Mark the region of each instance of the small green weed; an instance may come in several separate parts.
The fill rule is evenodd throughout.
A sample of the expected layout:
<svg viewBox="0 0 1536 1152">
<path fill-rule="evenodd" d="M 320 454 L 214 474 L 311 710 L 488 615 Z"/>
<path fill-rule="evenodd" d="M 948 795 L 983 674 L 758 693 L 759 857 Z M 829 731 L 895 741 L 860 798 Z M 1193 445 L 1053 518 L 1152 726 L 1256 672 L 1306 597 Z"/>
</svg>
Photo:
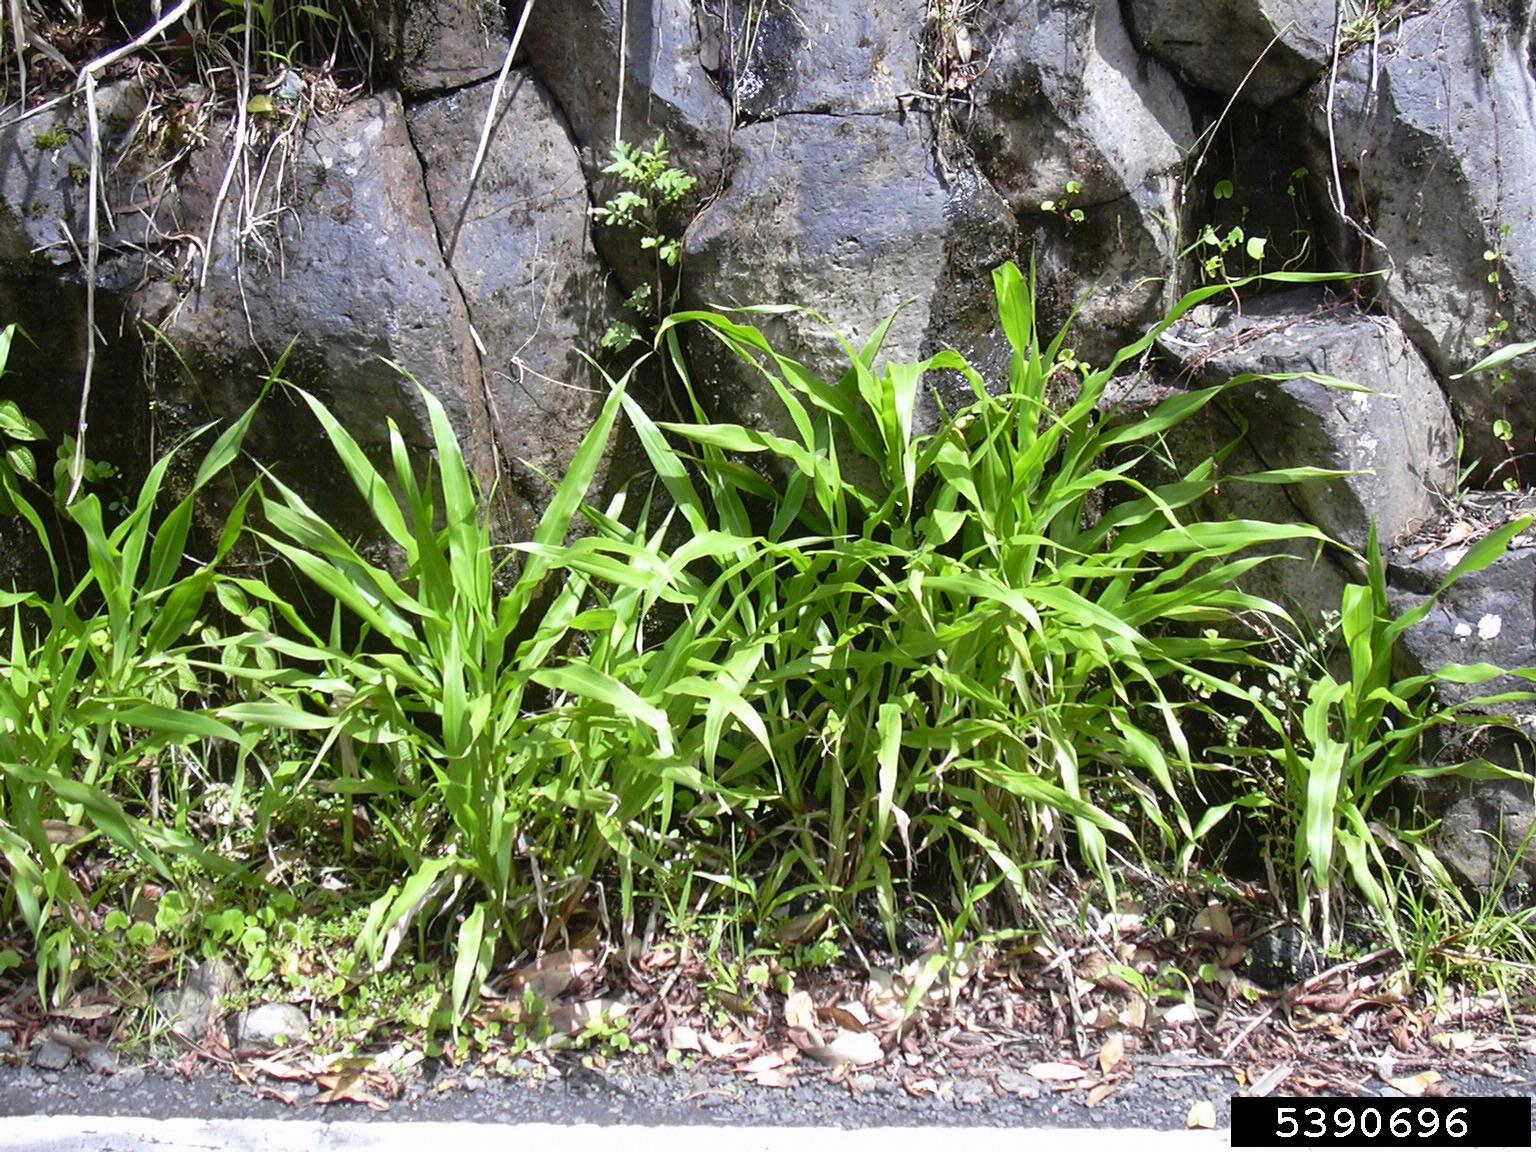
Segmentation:
<svg viewBox="0 0 1536 1152">
<path fill-rule="evenodd" d="M 1061 196 L 1054 199 L 1044 199 L 1039 206 L 1042 212 L 1058 215 L 1070 223 L 1082 223 L 1086 218 L 1083 210 L 1074 206 L 1073 202 L 1082 192 L 1082 184 L 1075 180 L 1069 180 Z"/>
<path fill-rule="evenodd" d="M 38 470 L 35 456 L 29 445 L 42 441 L 45 436 L 43 429 L 35 422 L 25 416 L 14 401 L 0 401 L 0 515 L 25 515 L 24 508 L 31 510 L 22 493 L 22 485 L 38 485 Z M 18 330 L 14 324 L 0 330 L 0 378 L 5 375 L 11 345 Z"/>
<path fill-rule="evenodd" d="M 682 254 L 682 241 L 666 228 L 667 215 L 693 191 L 697 179 L 672 163 L 663 135 L 659 135 L 649 150 L 621 141 L 614 150 L 612 162 L 602 171 L 617 178 L 622 188 L 613 197 L 591 211 L 594 220 L 607 227 L 634 231 L 640 251 L 654 254 L 652 279 L 637 286 L 625 301 L 625 307 L 644 327 L 644 332 L 633 323 L 618 320 L 606 330 L 599 344 L 605 350 L 619 352 L 647 337 L 675 300 L 675 278 L 668 275 L 678 267 Z"/>
<path fill-rule="evenodd" d="M 58 124 L 55 128 L 34 134 L 34 144 L 38 149 L 48 151 L 57 151 L 67 146 L 72 138 L 72 134 L 66 126 Z"/>
</svg>

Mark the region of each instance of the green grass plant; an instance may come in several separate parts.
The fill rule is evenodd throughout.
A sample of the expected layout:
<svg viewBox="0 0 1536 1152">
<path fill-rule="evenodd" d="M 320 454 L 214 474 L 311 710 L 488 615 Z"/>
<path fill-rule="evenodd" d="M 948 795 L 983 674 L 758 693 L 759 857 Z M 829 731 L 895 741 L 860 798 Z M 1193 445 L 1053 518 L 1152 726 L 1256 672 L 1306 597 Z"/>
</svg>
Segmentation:
<svg viewBox="0 0 1536 1152">
<path fill-rule="evenodd" d="M 1421 836 L 1389 837 L 1411 859 L 1389 866 L 1379 828 L 1386 808 L 1403 803 L 1403 786 L 1449 775 L 1473 779 L 1521 778 L 1481 757 L 1449 762 L 1438 756 L 1446 731 L 1461 725 L 1498 724 L 1508 704 L 1536 701 L 1536 694 L 1520 691 L 1470 697 L 1452 705 L 1439 700 L 1435 685 L 1479 685 L 1508 674 L 1536 680 L 1536 670 L 1507 670 L 1488 664 L 1450 664 L 1430 673 L 1400 678 L 1395 671 L 1398 642 L 1403 633 L 1425 618 L 1455 581 L 1486 568 L 1504 554 L 1511 540 L 1536 523 L 1529 516 L 1498 527 L 1469 548 L 1432 595 L 1415 608 L 1394 617 L 1388 601 L 1385 563 L 1373 528 L 1366 558 L 1367 581 L 1343 589 L 1339 624 L 1347 660 L 1347 674 L 1319 665 L 1309 675 L 1299 721 L 1258 703 L 1258 710 L 1280 744 L 1249 752 L 1282 767 L 1286 826 L 1294 829 L 1292 867 L 1297 905 L 1306 922 L 1317 909 L 1325 941 L 1342 921 L 1334 911 L 1349 886 L 1338 883 L 1345 874 L 1397 948 L 1404 950 L 1397 904 L 1396 870 L 1408 866 L 1445 899 L 1456 900 L 1452 880 Z"/>
<path fill-rule="evenodd" d="M 198 618 L 220 562 L 239 536 L 252 488 L 236 500 L 213 558 L 189 569 L 183 558 L 197 495 L 235 459 L 255 408 L 215 439 L 185 493 L 162 515 L 159 508 L 168 470 L 188 446 L 175 447 L 151 468 L 131 509 L 109 530 L 98 496 L 88 493 L 66 509 L 90 559 L 87 571 L 73 586 L 63 587 L 55 564 L 53 593 L 0 590 L 0 607 L 11 614 L 0 662 L 0 852 L 10 869 L 5 904 L 16 909 L 37 943 L 39 994 L 60 997 L 70 990 L 78 947 L 91 941 L 80 915 L 91 903 L 76 879 L 69 859 L 83 841 L 103 838 L 161 880 L 174 882 L 183 866 L 219 875 L 232 867 L 188 833 L 178 774 L 153 771 L 174 748 L 216 740 L 238 750 L 242 734 L 196 705 L 200 684 L 194 661 Z M 53 555 L 41 517 L 20 487 L 12 487 L 7 497 Z M 230 758 L 237 791 L 243 756 Z M 164 798 L 146 791 L 151 779 L 167 788 Z"/>
<path fill-rule="evenodd" d="M 1233 582 L 1261 559 L 1244 553 L 1255 544 L 1322 537 L 1311 527 L 1252 522 L 1200 523 L 1187 510 L 1217 482 L 1210 459 L 1170 484 L 1150 488 L 1134 477 L 1139 455 L 1217 396 L 1220 387 L 1175 395 L 1138 419 L 1117 420 L 1099 408 L 1108 381 L 1147 352 L 1161 330 L 1221 288 L 1192 292 L 1158 327 L 1079 380 L 1077 396 L 1062 413 L 1051 409 L 1046 390 L 1061 368 L 1064 332 L 1047 341 L 1037 328 L 1032 283 L 1009 264 L 995 274 L 1000 319 L 1014 352 L 1007 386 L 995 393 L 960 355 L 947 351 L 918 364 L 875 364 L 888 323 L 862 348 L 846 347 L 849 369 L 834 383 L 773 350 L 759 329 L 717 312 L 681 313 L 664 323 L 680 379 L 689 380 L 675 337 L 686 325 L 705 330 L 761 372 L 783 405 L 790 436 L 711 421 L 695 400 L 695 422 L 653 425 L 631 405 L 631 418 L 679 513 L 696 535 L 726 531 L 741 540 L 746 562 L 727 590 L 746 632 L 732 653 L 753 679 L 723 672 L 733 692 L 765 726 L 779 813 L 772 852 L 798 863 L 800 877 L 839 897 L 872 886 L 887 910 L 897 906 L 897 877 L 939 868 L 964 890 L 994 871 L 1027 903 L 1030 871 L 1072 836 L 1107 890 L 1115 890 L 1107 837 L 1135 850 L 1131 811 L 1151 822 L 1171 849 L 1186 851 L 1204 827 L 1186 811 L 1197 761 L 1166 685 L 1182 675 L 1225 688 L 1220 669 L 1245 660 L 1244 645 L 1211 629 L 1243 612 L 1284 616 L 1278 607 L 1237 591 Z M 975 398 L 928 435 L 913 430 L 923 381 L 937 372 L 959 373 Z M 1325 474 L 1300 467 L 1251 479 L 1293 483 Z M 743 467 L 750 456 L 775 458 L 767 469 Z"/>
<path fill-rule="evenodd" d="M 1283 609 L 1240 588 L 1269 545 L 1323 543 L 1311 526 L 1198 517 L 1216 483 L 1304 483 L 1336 474 L 1304 465 L 1241 478 L 1219 474 L 1218 453 L 1159 481 L 1141 469 L 1167 434 L 1248 376 L 1121 414 L 1104 403 L 1112 379 L 1142 362 L 1162 330 L 1230 284 L 1192 291 L 1158 325 L 1094 371 L 1039 329 L 1030 277 L 1010 263 L 994 274 L 1000 324 L 1013 350 L 1007 379 L 989 381 L 952 350 L 913 364 L 880 359 L 889 320 L 828 380 L 775 348 L 754 321 L 784 308 L 674 314 L 657 332 L 693 418 L 657 421 L 617 379 L 529 541 L 499 546 L 482 492 L 440 403 L 423 388 L 430 452 L 390 425 L 384 451 L 371 456 L 316 396 L 297 389 L 367 512 L 378 548 L 346 537 L 294 487 L 267 472 L 240 491 L 208 560 L 187 564 L 195 499 L 238 460 L 254 407 L 217 438 L 176 499 L 164 495 L 185 444 L 159 463 L 116 519 L 89 493 L 64 511 L 90 564 L 73 586 L 3 594 L 12 618 L 0 678 L 0 846 L 9 874 L 4 899 L 36 941 L 39 989 L 59 998 L 82 966 L 122 979 L 122 956 L 92 959 L 92 936 L 171 942 L 188 954 L 234 950 L 266 980 L 292 944 L 257 896 L 274 882 L 297 919 L 323 914 L 355 924 L 358 965 L 327 968 L 327 987 L 412 980 L 443 966 L 438 1008 L 411 996 L 413 1027 L 462 1026 L 497 963 L 603 925 L 610 940 L 631 933 L 643 894 L 696 923 L 733 924 L 719 963 L 741 981 L 748 957 L 796 947 L 872 899 L 894 940 L 900 909 L 921 902 L 945 925 L 946 956 L 963 954 L 962 934 L 1035 924 L 1042 880 L 1062 863 L 1084 862 L 1108 902 L 1122 882 L 1115 861 L 1140 856 L 1180 870 L 1202 854 L 1215 827 L 1255 808 L 1290 840 L 1299 901 L 1329 909 L 1346 882 L 1397 932 L 1378 822 L 1395 782 L 1487 765 L 1433 765 L 1424 737 L 1457 713 L 1432 704 L 1432 678 L 1392 679 L 1392 645 L 1428 608 L 1392 620 L 1375 544 L 1370 582 L 1346 591 L 1341 622 L 1350 676 L 1308 669 L 1297 716 L 1242 687 L 1275 669 L 1238 620 L 1290 627 Z M 783 414 L 771 430 L 718 420 L 706 411 L 682 350 L 692 338 L 717 340 L 777 398 Z M 621 419 L 627 420 L 651 468 L 599 503 L 592 488 Z M 1224 708 L 1258 714 L 1271 738 L 1244 748 L 1208 748 L 1200 727 Z M 1279 766 L 1281 793 L 1211 788 L 1257 762 Z M 130 911 L 138 876 L 166 887 L 152 931 Z M 93 851 L 113 858 L 119 888 L 85 883 L 75 861 Z M 1452 578 L 1493 561 L 1519 526 L 1476 545 Z M 243 546 L 288 569 L 286 576 L 222 562 Z M 5 491 L 39 534 L 25 472 Z M 1441 670 L 1437 679 L 1474 684 L 1499 672 L 1482 666 Z M 320 857 L 273 870 L 279 841 Z M 1420 867 L 1435 866 L 1420 837 L 1402 831 Z M 323 871 L 331 891 L 319 902 L 306 889 Z"/>
</svg>

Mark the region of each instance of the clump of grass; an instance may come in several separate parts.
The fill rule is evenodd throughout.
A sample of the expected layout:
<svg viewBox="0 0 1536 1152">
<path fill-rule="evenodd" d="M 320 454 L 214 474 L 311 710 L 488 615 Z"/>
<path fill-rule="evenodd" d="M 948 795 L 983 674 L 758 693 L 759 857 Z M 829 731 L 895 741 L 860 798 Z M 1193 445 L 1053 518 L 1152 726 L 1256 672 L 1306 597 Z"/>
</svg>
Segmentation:
<svg viewBox="0 0 1536 1152">
<path fill-rule="evenodd" d="M 1536 522 L 1527 517 L 1499 527 L 1470 548 L 1431 596 L 1410 611 L 1394 617 L 1389 604 L 1384 560 L 1373 527 L 1366 557 L 1367 581 L 1344 588 L 1338 622 L 1349 670 L 1337 677 L 1324 661 L 1307 671 L 1297 717 L 1279 712 L 1256 697 L 1254 706 L 1278 744 L 1235 750 L 1239 756 L 1278 767 L 1284 793 L 1275 797 L 1258 788 L 1249 796 L 1258 806 L 1277 805 L 1291 834 L 1294 896 L 1304 923 L 1318 911 L 1323 939 L 1332 941 L 1346 887 L 1338 882 L 1345 876 L 1399 951 L 1407 948 L 1400 929 L 1398 872 L 1408 869 L 1444 901 L 1459 903 L 1452 880 L 1421 836 L 1399 819 L 1403 837 L 1377 831 L 1378 822 L 1396 802 L 1403 785 L 1448 776 L 1476 779 L 1522 778 L 1481 757 L 1448 763 L 1437 757 L 1441 730 L 1463 724 L 1509 724 L 1504 706 L 1536 700 L 1536 694 L 1521 691 L 1471 697 L 1454 705 L 1442 703 L 1435 693 L 1436 684 L 1477 685 L 1508 675 L 1536 680 L 1536 670 L 1507 670 L 1488 664 L 1450 664 L 1428 674 L 1400 678 L 1395 672 L 1397 639 L 1432 611 L 1442 595 L 1461 577 L 1483 570 L 1504 554 L 1510 542 Z M 1401 852 L 1406 857 L 1393 867 L 1385 852 Z"/>
<path fill-rule="evenodd" d="M 184 822 L 189 801 L 179 775 L 158 769 L 181 746 L 215 740 L 241 751 L 243 735 L 194 704 L 201 689 L 196 624 L 220 562 L 238 538 L 252 489 L 236 500 L 214 558 L 187 571 L 183 559 L 197 494 L 234 460 L 254 412 L 253 408 L 216 439 L 200 465 L 188 491 L 162 516 L 158 509 L 167 471 L 186 445 L 173 449 L 150 470 L 133 505 L 109 531 L 98 496 L 89 493 L 68 506 L 67 515 L 84 542 L 89 568 L 73 586 L 61 584 L 56 564 L 54 592 L 0 591 L 0 608 L 11 612 L 0 664 L 0 851 L 10 872 L 0 910 L 19 913 L 35 942 L 39 994 L 61 996 L 71 987 L 79 948 L 90 943 L 87 915 L 95 905 L 71 858 L 84 843 L 100 839 L 164 882 L 175 883 L 190 870 L 218 876 L 235 868 L 190 834 Z M 37 533 L 53 564 L 53 551 L 42 519 L 18 485 L 6 491 L 7 502 Z M 242 787 L 243 755 L 232 755 L 234 787 Z"/>
<path fill-rule="evenodd" d="M 731 584 L 729 602 L 755 608 L 734 651 L 753 676 L 727 681 L 764 727 L 763 754 L 775 777 L 773 851 L 799 877 L 834 897 L 872 887 L 888 912 L 897 906 L 899 881 L 938 867 L 960 893 L 1000 876 L 1021 906 L 1030 902 L 1029 874 L 1072 839 L 1110 894 L 1115 886 L 1107 839 L 1135 852 L 1132 811 L 1174 851 L 1188 852 L 1210 824 L 1189 810 L 1198 763 L 1168 685 L 1183 676 L 1226 689 L 1222 671 L 1250 659 L 1243 644 L 1210 628 L 1245 612 L 1285 618 L 1279 607 L 1236 591 L 1234 580 L 1261 560 L 1243 554 L 1257 543 L 1322 538 L 1311 527 L 1253 522 L 1199 523 L 1187 511 L 1217 480 L 1212 460 L 1158 489 L 1134 479 L 1137 456 L 1215 397 L 1220 387 L 1173 396 L 1136 421 L 1121 421 L 1099 409 L 1107 382 L 1150 348 L 1158 332 L 1213 292 L 1193 292 L 1154 330 L 1078 380 L 1077 398 L 1062 413 L 1051 409 L 1046 390 L 1063 366 L 1064 331 L 1048 341 L 1037 328 L 1032 284 L 1010 263 L 995 274 L 1000 320 L 1014 350 L 1008 381 L 994 392 L 962 357 L 948 351 L 919 364 L 875 364 L 885 327 L 862 350 L 848 347 L 849 369 L 837 382 L 820 380 L 772 349 L 758 330 L 717 313 L 683 313 L 667 320 L 664 336 L 697 325 L 760 368 L 784 406 L 793 438 L 706 420 L 655 426 L 631 410 L 653 464 L 696 537 L 727 531 L 749 558 Z M 928 436 L 913 433 L 923 379 L 938 371 L 960 373 L 975 397 Z M 1303 467 L 1255 478 L 1280 483 L 1322 475 Z M 766 475 L 736 463 L 744 453 L 776 458 Z M 690 447 L 691 460 L 670 446 L 663 433 Z M 1092 503 L 1107 496 L 1111 511 L 1095 516 Z"/>
</svg>

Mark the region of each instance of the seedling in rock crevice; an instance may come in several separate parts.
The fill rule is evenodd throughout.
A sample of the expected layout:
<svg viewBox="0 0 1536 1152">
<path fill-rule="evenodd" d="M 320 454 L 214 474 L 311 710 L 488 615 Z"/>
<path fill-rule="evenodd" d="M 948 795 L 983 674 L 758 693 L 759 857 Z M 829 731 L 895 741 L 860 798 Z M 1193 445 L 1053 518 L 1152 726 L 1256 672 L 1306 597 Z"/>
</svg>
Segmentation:
<svg viewBox="0 0 1536 1152">
<path fill-rule="evenodd" d="M 618 178 L 623 188 L 602 205 L 591 210 L 593 219 L 603 225 L 638 232 L 638 248 L 653 255 L 652 278 L 638 285 L 625 301 L 625 308 L 651 331 L 676 302 L 676 272 L 682 257 L 682 240 L 668 231 L 664 219 L 696 186 L 696 178 L 673 164 L 662 133 L 648 150 L 621 140 L 614 150 L 612 162 L 602 171 Z M 600 347 L 618 353 L 647 337 L 635 324 L 621 320 L 610 325 L 601 338 Z"/>
</svg>

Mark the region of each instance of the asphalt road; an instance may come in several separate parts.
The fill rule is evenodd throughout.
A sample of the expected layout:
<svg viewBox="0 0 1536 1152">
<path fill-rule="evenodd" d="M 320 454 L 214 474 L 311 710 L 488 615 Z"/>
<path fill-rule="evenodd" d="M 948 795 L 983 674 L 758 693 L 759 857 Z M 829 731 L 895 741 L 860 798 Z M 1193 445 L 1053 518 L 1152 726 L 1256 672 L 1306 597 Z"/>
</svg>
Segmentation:
<svg viewBox="0 0 1536 1152">
<path fill-rule="evenodd" d="M 219 1071 L 199 1072 L 190 1081 L 160 1068 L 128 1069 L 104 1077 L 76 1067 L 49 1073 L 25 1066 L 0 1066 L 0 1152 L 209 1152 L 383 1152 L 399 1148 L 464 1151 L 481 1148 L 591 1146 L 617 1141 L 625 1152 L 723 1152 L 793 1149 L 797 1152 L 871 1152 L 957 1140 L 964 1152 L 1015 1151 L 1045 1139 L 1051 1152 L 1103 1147 L 1138 1152 L 1231 1147 L 1229 1099 L 1242 1088 L 1226 1068 L 1172 1063 L 1163 1067 L 1142 1065 L 1107 1098 L 1089 1108 L 1083 1093 L 1027 1089 L 1021 1080 L 952 1081 L 930 1096 L 914 1096 L 892 1077 L 868 1075 L 834 1083 L 818 1071 L 801 1076 L 787 1089 L 758 1089 L 725 1072 L 702 1070 L 638 1075 L 573 1067 L 546 1081 L 484 1079 L 446 1072 L 424 1075 L 380 1111 L 358 1104 L 315 1104 L 313 1086 L 304 1086 L 293 1105 L 262 1095 L 272 1089 L 293 1090 L 257 1077 L 247 1084 Z M 1528 1062 L 1511 1066 L 1506 1079 L 1448 1077 L 1457 1096 L 1530 1094 L 1536 1071 Z M 1190 1108 L 1202 1100 L 1214 1108 L 1215 1130 L 1189 1131 Z M 1394 1092 L 1380 1084 L 1364 1090 L 1390 1097 Z M 1508 1147 L 1527 1147 L 1514 1133 Z"/>
</svg>

